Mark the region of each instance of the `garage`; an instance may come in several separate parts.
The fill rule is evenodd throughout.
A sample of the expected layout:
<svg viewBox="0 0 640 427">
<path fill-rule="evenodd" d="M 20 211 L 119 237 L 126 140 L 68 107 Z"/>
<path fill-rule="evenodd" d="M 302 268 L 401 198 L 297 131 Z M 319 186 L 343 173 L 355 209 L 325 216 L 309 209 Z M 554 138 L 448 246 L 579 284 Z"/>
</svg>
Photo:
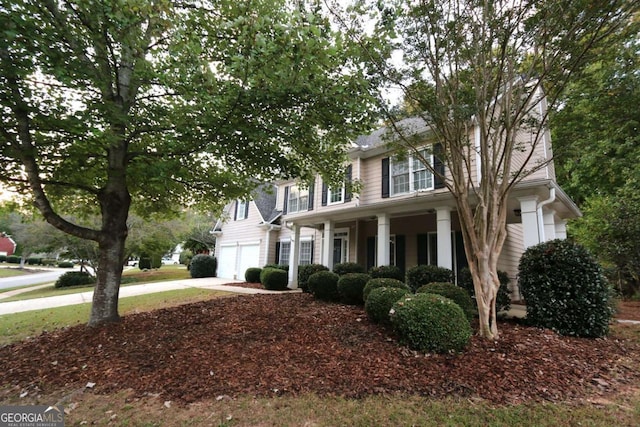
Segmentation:
<svg viewBox="0 0 640 427">
<path fill-rule="evenodd" d="M 218 258 L 218 271 L 217 276 L 221 278 L 243 280 L 246 269 L 252 267 L 259 267 L 259 262 L 260 248 L 259 243 L 252 243 L 248 244 L 237 244 L 221 246 Z"/>
<path fill-rule="evenodd" d="M 245 280 L 245 273 L 248 268 L 255 267 L 260 267 L 259 262 L 259 257 L 260 253 L 259 244 L 249 244 L 245 245 L 239 245 L 238 259 L 237 280 Z"/>
<path fill-rule="evenodd" d="M 230 246 L 221 246 L 219 252 L 218 259 L 217 276 L 221 278 L 233 279 L 234 278 L 236 262 L 236 251 L 237 247 L 235 244 Z"/>
</svg>

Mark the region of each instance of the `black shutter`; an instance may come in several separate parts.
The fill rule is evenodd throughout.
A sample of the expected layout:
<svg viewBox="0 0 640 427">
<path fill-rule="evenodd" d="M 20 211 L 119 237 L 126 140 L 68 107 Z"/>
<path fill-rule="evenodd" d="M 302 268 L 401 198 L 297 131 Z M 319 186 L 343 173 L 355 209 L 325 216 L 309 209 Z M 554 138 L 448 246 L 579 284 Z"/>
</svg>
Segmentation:
<svg viewBox="0 0 640 427">
<path fill-rule="evenodd" d="M 436 189 L 445 188 L 444 179 L 445 167 L 444 163 L 441 158 L 443 151 L 442 144 L 436 143 L 433 148 L 434 156 L 434 170 L 437 172 L 434 176 L 434 188 Z"/>
<path fill-rule="evenodd" d="M 280 254 L 280 242 L 276 242 L 275 249 L 275 263 L 276 265 L 279 264 Z M 268 262 L 267 263 L 268 265 Z"/>
<path fill-rule="evenodd" d="M 454 232 L 455 241 L 454 239 L 455 244 L 456 266 L 455 265 L 456 273 L 456 277 L 458 277 L 460 271 L 464 268 L 468 268 L 468 263 L 464 247 L 463 234 L 459 231 Z"/>
<path fill-rule="evenodd" d="M 308 205 L 307 209 L 309 210 L 313 210 L 314 204 L 314 196 L 315 184 L 315 180 L 312 180 L 309 186 L 308 195 Z"/>
<path fill-rule="evenodd" d="M 283 214 L 287 214 L 288 203 L 288 199 L 290 187 L 286 185 L 284 193 L 283 213 Z"/>
<path fill-rule="evenodd" d="M 390 195 L 390 158 L 383 158 L 382 161 L 382 198 L 388 198 Z"/>
<path fill-rule="evenodd" d="M 237 200 L 235 201 L 234 214 L 234 221 L 237 220 L 237 216 L 238 210 L 239 201 Z"/>
<path fill-rule="evenodd" d="M 328 196 L 328 188 L 325 182 L 323 182 L 322 186 L 321 201 L 321 205 L 323 206 L 327 206 Z"/>
<path fill-rule="evenodd" d="M 396 265 L 400 270 L 404 277 L 406 270 L 406 239 L 404 235 L 396 235 Z"/>
<path fill-rule="evenodd" d="M 367 237 L 366 254 L 367 252 L 367 271 L 368 271 L 375 266 L 376 254 L 376 236 Z"/>
<path fill-rule="evenodd" d="M 248 218 L 249 206 L 250 202 L 247 200 L 245 203 L 245 210 L 244 217 L 245 219 Z"/>
<path fill-rule="evenodd" d="M 310 263 L 313 264 L 314 264 L 314 249 L 315 245 L 313 240 L 311 240 L 311 254 Z"/>
<path fill-rule="evenodd" d="M 352 193 L 351 189 L 352 185 L 352 165 L 348 165 L 346 172 L 345 185 L 345 202 L 350 202 L 352 199 Z"/>
<path fill-rule="evenodd" d="M 417 257 L 418 265 L 428 265 L 428 234 L 417 234 Z"/>
</svg>

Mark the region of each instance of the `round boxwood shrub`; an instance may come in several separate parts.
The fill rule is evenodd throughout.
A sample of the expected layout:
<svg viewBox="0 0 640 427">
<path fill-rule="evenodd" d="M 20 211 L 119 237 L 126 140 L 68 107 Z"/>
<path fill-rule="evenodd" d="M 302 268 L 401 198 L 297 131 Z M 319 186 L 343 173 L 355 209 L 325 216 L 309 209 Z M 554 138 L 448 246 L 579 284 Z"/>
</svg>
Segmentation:
<svg viewBox="0 0 640 427">
<path fill-rule="evenodd" d="M 373 322 L 385 325 L 391 325 L 389 313 L 390 310 L 395 303 L 410 292 L 408 289 L 387 287 L 377 287 L 371 290 L 365 303 L 365 311 L 369 317 Z"/>
<path fill-rule="evenodd" d="M 496 298 L 496 311 L 508 311 L 511 306 L 511 291 L 508 287 L 510 280 L 507 273 L 502 271 L 498 271 L 498 278 L 500 282 L 500 286 Z M 457 284 L 466 290 L 473 299 L 475 296 L 475 290 L 473 284 L 473 280 L 469 268 L 465 267 L 459 271 L 457 279 Z"/>
<path fill-rule="evenodd" d="M 61 262 L 60 262 L 56 265 L 60 268 L 72 268 L 74 267 L 74 263 L 69 261 L 63 261 Z"/>
<path fill-rule="evenodd" d="M 320 271 L 329 271 L 328 267 L 320 264 L 307 264 L 305 265 L 300 265 L 298 272 L 298 284 L 303 292 L 310 292 L 308 284 L 309 277 L 313 274 Z"/>
<path fill-rule="evenodd" d="M 88 273 L 83 271 L 71 271 L 65 273 L 58 278 L 54 285 L 55 288 L 62 288 L 67 287 L 78 286 L 95 285 L 95 278 Z"/>
<path fill-rule="evenodd" d="M 144 255 L 140 257 L 138 264 L 140 270 L 148 270 L 152 268 L 152 262 L 151 257 Z"/>
<path fill-rule="evenodd" d="M 586 337 L 601 337 L 607 335 L 613 311 L 610 303 L 611 291 L 601 268 L 589 252 L 583 247 L 568 240 L 552 240 L 528 248 L 521 258 L 519 266 L 519 285 L 527 307 L 527 320 L 533 325 L 551 329 L 563 335 Z"/>
<path fill-rule="evenodd" d="M 352 305 L 360 305 L 364 304 L 363 294 L 363 290 L 365 286 L 370 279 L 370 275 L 363 273 L 348 273 L 340 277 L 337 284 L 338 292 L 339 293 L 341 302 Z"/>
<path fill-rule="evenodd" d="M 11 255 L 7 257 L 7 263 L 16 264 L 20 264 L 21 258 L 20 256 Z"/>
<path fill-rule="evenodd" d="M 261 268 L 255 267 L 250 267 L 252 268 L 248 268 L 245 272 L 245 280 L 250 283 L 261 283 L 260 278 L 262 270 Z"/>
<path fill-rule="evenodd" d="M 388 278 L 395 279 L 400 281 L 404 281 L 404 276 L 401 271 L 399 267 L 391 265 L 387 266 L 380 266 L 372 267 L 369 271 L 369 275 L 373 278 Z"/>
<path fill-rule="evenodd" d="M 198 254 L 192 258 L 189 270 L 192 278 L 216 277 L 217 261 L 215 257 L 208 255 L 202 254 Z M 142 257 L 140 260 L 140 264 L 142 264 Z"/>
<path fill-rule="evenodd" d="M 31 257 L 26 260 L 28 265 L 42 265 L 42 258 Z"/>
<path fill-rule="evenodd" d="M 308 282 L 308 287 L 315 298 L 326 301 L 339 301 L 339 295 L 337 285 L 339 279 L 338 275 L 330 271 L 321 271 L 310 275 Z"/>
<path fill-rule="evenodd" d="M 264 268 L 272 268 L 277 269 L 284 270 L 288 272 L 289 270 L 289 265 L 281 264 L 267 264 L 262 267 Z"/>
<path fill-rule="evenodd" d="M 368 297 L 373 289 L 383 287 L 404 289 L 408 291 L 412 291 L 411 290 L 408 285 L 399 280 L 388 278 L 373 278 L 368 281 L 363 290 L 363 298 L 366 304 Z"/>
<path fill-rule="evenodd" d="M 345 274 L 354 273 L 365 273 L 365 268 L 360 265 L 356 263 L 349 262 L 345 263 L 341 263 L 335 264 L 333 268 L 333 272 L 341 276 Z"/>
<path fill-rule="evenodd" d="M 442 267 L 431 265 L 419 265 L 411 268 L 407 271 L 406 278 L 406 282 L 414 292 L 419 288 L 424 285 L 435 282 L 454 282 L 454 274 L 452 270 Z"/>
<path fill-rule="evenodd" d="M 472 332 L 469 322 L 461 308 L 453 301 L 440 295 L 424 293 L 403 297 L 395 303 L 390 311 L 391 323 L 401 343 L 419 351 L 443 353 L 461 351 L 466 347 L 470 340 Z"/>
<path fill-rule="evenodd" d="M 7 256 L 5 255 L 0 255 L 0 262 L 6 262 L 7 258 Z"/>
<path fill-rule="evenodd" d="M 420 287 L 415 293 L 431 293 L 440 295 L 450 299 L 460 306 L 466 315 L 468 320 L 471 321 L 475 315 L 476 311 L 474 302 L 466 290 L 451 283 L 443 282 L 434 282 Z"/>
<path fill-rule="evenodd" d="M 272 268 L 266 267 L 268 268 L 263 268 L 260 274 L 260 281 L 265 288 L 269 290 L 286 290 L 288 283 L 288 272 L 284 270 L 280 269 Z"/>
</svg>

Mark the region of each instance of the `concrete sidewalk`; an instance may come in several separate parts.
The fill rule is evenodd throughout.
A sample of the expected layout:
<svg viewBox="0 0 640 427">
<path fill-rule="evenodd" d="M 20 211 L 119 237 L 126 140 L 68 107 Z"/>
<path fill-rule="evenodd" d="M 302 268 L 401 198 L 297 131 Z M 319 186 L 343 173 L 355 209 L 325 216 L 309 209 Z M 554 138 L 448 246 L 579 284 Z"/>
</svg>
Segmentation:
<svg viewBox="0 0 640 427">
<path fill-rule="evenodd" d="M 152 293 L 191 288 L 200 288 L 227 292 L 247 294 L 259 294 L 282 293 L 287 291 L 271 291 L 263 289 L 255 289 L 229 285 L 242 282 L 229 279 L 211 278 L 202 278 L 200 279 L 190 279 L 162 282 L 158 282 L 120 287 L 119 293 L 119 297 L 123 298 Z M 92 302 L 93 295 L 93 291 L 79 293 L 7 302 L 0 302 L 0 315 L 44 309 L 59 307 Z M 26 288 L 18 290 L 23 292 L 34 289 L 35 288 Z M 291 292 L 300 292 L 300 290 L 292 290 Z M 16 294 L 21 292 L 11 291 Z M 40 287 L 52 285 L 41 285 Z"/>
</svg>

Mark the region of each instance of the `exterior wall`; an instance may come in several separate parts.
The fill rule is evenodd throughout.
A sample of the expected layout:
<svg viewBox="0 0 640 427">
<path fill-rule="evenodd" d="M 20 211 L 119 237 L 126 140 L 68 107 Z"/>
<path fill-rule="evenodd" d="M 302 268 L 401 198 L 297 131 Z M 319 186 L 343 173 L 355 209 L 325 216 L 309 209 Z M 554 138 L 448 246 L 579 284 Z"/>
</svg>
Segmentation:
<svg viewBox="0 0 640 427">
<path fill-rule="evenodd" d="M 12 238 L 6 237 L 0 237 L 0 252 L 6 252 L 6 255 L 13 255 L 16 247 L 16 245 Z"/>
<path fill-rule="evenodd" d="M 519 261 L 521 256 L 524 252 L 523 233 L 522 224 L 507 224 L 507 237 L 501 254 L 498 263 L 498 270 L 506 272 L 511 280 L 510 283 L 510 287 L 513 292 L 512 295 L 512 299 L 520 299 L 517 283 L 517 278 Z"/>
</svg>

